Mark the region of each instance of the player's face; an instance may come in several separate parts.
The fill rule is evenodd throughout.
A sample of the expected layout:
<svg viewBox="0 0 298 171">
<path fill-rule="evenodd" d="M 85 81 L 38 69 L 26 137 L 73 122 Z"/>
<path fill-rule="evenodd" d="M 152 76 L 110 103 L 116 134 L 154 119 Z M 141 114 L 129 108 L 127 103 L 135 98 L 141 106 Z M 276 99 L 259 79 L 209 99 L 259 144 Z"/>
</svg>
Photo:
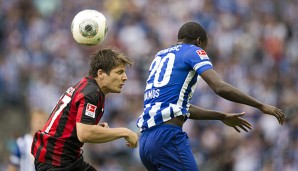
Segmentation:
<svg viewBox="0 0 298 171">
<path fill-rule="evenodd" d="M 120 65 L 113 69 L 111 71 L 109 75 L 104 73 L 102 83 L 103 83 L 101 89 L 105 94 L 110 93 L 120 93 L 121 91 L 121 89 L 127 79 L 126 71 L 126 67 L 125 64 L 120 64 Z"/>
</svg>

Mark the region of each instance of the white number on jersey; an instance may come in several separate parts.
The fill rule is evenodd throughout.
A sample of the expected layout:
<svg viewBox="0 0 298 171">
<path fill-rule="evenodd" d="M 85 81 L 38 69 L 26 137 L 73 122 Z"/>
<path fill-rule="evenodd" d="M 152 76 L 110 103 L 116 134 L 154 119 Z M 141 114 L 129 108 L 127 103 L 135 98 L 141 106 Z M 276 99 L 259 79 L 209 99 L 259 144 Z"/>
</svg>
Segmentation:
<svg viewBox="0 0 298 171">
<path fill-rule="evenodd" d="M 66 94 L 62 96 L 55 108 L 56 108 L 53 114 L 54 114 L 54 115 L 51 120 L 50 124 L 48 126 L 45 131 L 45 133 L 48 133 L 54 122 L 61 112 L 67 105 L 71 100 L 71 97 Z"/>
<path fill-rule="evenodd" d="M 155 58 L 152 63 L 149 70 L 150 71 L 149 76 L 147 80 L 147 84 L 146 89 L 147 90 L 152 88 L 152 86 L 157 87 L 161 87 L 167 85 L 170 80 L 170 78 L 174 64 L 175 56 L 176 55 L 172 53 L 168 53 L 165 57 L 161 58 L 160 56 L 155 57 Z M 165 71 L 164 75 L 161 75 L 162 70 L 163 71 Z M 154 79 L 152 83 L 152 80 L 151 80 L 154 75 Z M 167 59 L 169 61 L 166 63 Z M 163 80 L 160 80 L 161 79 Z"/>
</svg>

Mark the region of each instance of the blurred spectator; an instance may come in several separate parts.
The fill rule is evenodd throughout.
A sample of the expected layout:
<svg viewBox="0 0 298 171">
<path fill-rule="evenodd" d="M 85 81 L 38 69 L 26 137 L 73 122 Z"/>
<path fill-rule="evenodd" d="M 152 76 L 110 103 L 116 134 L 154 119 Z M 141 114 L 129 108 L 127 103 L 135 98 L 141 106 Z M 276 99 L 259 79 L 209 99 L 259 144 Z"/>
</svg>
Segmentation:
<svg viewBox="0 0 298 171">
<path fill-rule="evenodd" d="M 34 134 L 37 130 L 42 129 L 42 127 L 46 121 L 48 117 L 48 115 L 44 112 L 40 110 L 35 110 L 30 113 L 30 128 L 29 132 L 22 136 L 17 138 L 10 156 L 10 163 L 8 166 L 7 171 L 35 171 L 34 162 L 34 158 L 31 154 L 31 146 L 33 139 Z"/>
</svg>

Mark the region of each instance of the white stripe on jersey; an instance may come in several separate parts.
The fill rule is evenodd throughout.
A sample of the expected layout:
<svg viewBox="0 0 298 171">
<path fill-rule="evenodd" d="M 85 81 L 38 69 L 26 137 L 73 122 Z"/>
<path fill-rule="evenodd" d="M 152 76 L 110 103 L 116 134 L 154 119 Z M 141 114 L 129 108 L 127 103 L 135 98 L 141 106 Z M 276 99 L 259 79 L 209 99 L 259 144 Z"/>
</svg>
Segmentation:
<svg viewBox="0 0 298 171">
<path fill-rule="evenodd" d="M 188 86 L 190 82 L 193 78 L 196 73 L 195 71 L 190 71 L 187 76 L 184 82 L 180 92 L 178 102 L 177 100 L 177 105 L 182 106 L 182 105 L 184 101 L 185 92 L 188 87 Z"/>
<path fill-rule="evenodd" d="M 151 108 L 149 112 L 150 118 L 145 122 L 148 124 L 148 128 L 149 128 L 156 125 L 156 123 L 154 119 L 154 117 L 158 111 L 161 112 L 162 116 L 163 122 L 165 122 L 171 119 L 171 110 L 173 111 L 174 117 L 180 116 L 183 115 L 182 110 L 181 112 L 182 107 L 178 105 L 174 104 L 170 104 L 169 107 L 162 109 L 161 108 L 162 103 L 158 102 L 159 103 L 156 103 L 151 106 L 147 104 L 144 109 L 144 111 L 148 108 L 152 107 Z M 144 112 L 143 112 L 140 118 L 137 122 L 137 124 L 141 131 L 142 131 L 142 127 L 144 122 L 144 118 L 143 116 L 145 115 Z M 189 113 L 187 113 L 186 114 L 189 118 Z"/>
<path fill-rule="evenodd" d="M 170 104 L 170 106 L 173 110 L 174 111 L 174 115 L 175 117 L 183 115 L 182 110 L 181 112 L 181 108 L 183 107 L 179 106 L 173 104 Z M 173 118 L 170 117 L 166 120 L 169 120 Z"/>
<path fill-rule="evenodd" d="M 171 115 L 171 104 L 170 107 L 166 108 L 163 110 L 161 112 L 163 120 L 163 122 L 165 122 L 169 120 L 170 117 L 171 119 L 170 113 Z"/>
<path fill-rule="evenodd" d="M 152 106 L 151 110 L 148 112 L 150 116 L 150 118 L 147 122 L 149 128 L 155 125 L 156 125 L 154 118 L 154 116 L 155 116 L 157 111 L 160 110 L 161 104 L 162 103 L 157 103 L 153 106 Z"/>
<path fill-rule="evenodd" d="M 137 122 L 137 126 L 140 128 L 141 128 L 143 123 L 144 123 L 144 119 L 143 115 L 144 117 L 144 111 L 141 115 L 141 118 L 140 116 Z M 150 104 L 146 104 L 144 108 L 145 109 L 150 107 Z"/>
<path fill-rule="evenodd" d="M 211 65 L 212 67 L 212 63 L 209 61 L 205 61 L 201 62 L 195 65 L 193 69 L 195 70 L 195 71 L 203 66 L 207 65 Z"/>
</svg>

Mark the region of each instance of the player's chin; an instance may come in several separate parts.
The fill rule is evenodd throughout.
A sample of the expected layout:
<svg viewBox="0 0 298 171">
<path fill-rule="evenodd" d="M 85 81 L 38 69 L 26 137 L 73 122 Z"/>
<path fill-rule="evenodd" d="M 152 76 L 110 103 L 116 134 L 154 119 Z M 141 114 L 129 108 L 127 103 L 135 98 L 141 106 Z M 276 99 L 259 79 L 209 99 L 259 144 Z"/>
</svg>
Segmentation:
<svg viewBox="0 0 298 171">
<path fill-rule="evenodd" d="M 111 88 L 112 93 L 121 93 L 122 87 L 124 86 L 121 85 L 116 87 L 115 86 L 112 90 Z"/>
<path fill-rule="evenodd" d="M 117 93 L 121 93 L 121 91 L 123 87 L 123 85 L 119 86 L 117 89 Z"/>
<path fill-rule="evenodd" d="M 117 89 L 115 89 L 111 92 L 114 93 L 121 93 L 121 88 Z"/>
</svg>

